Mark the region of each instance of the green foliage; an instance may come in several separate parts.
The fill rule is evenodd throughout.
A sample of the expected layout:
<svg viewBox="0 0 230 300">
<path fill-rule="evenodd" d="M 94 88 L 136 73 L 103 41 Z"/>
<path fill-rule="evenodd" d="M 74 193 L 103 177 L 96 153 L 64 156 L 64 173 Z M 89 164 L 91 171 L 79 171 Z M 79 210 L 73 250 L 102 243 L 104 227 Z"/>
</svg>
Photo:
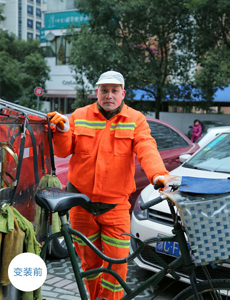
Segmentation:
<svg viewBox="0 0 230 300">
<path fill-rule="evenodd" d="M 71 106 L 71 107 L 74 111 L 76 108 L 82 107 L 86 105 L 91 104 L 94 100 L 89 97 L 91 93 L 90 89 L 89 88 L 85 83 L 84 81 L 84 77 L 82 72 L 80 68 L 78 71 L 78 75 L 76 79 L 77 85 L 76 92 L 77 90 L 76 97 L 76 98 L 74 102 Z"/>
<path fill-rule="evenodd" d="M 84 86 L 76 89 L 77 93 L 76 98 L 74 102 L 71 106 L 71 107 L 74 111 L 76 108 L 83 107 L 86 105 L 91 104 L 93 102 L 92 99 L 89 98 L 90 92 L 87 90 L 85 90 Z"/>
<path fill-rule="evenodd" d="M 18 104 L 22 106 L 27 107 L 32 109 L 37 110 L 37 100 L 33 99 L 31 99 L 27 98 L 24 94 L 24 96 L 20 97 L 18 101 L 20 102 Z M 43 105 L 43 102 L 41 101 L 39 101 L 39 110 L 41 110 Z"/>
<path fill-rule="evenodd" d="M 8 50 L 11 55 L 19 61 L 22 62 L 24 62 L 26 57 L 31 54 L 40 54 L 40 46 L 39 48 L 40 43 L 39 40 L 30 40 L 26 41 L 22 40 L 19 39 L 18 41 L 17 38 Z"/>
<path fill-rule="evenodd" d="M 154 0 L 150 1 L 146 0 L 128 0 L 124 1 L 112 0 L 99 0 L 99 2 L 94 0 L 77 0 L 75 3 L 80 12 L 90 15 L 89 26 L 84 24 L 79 31 L 73 29 L 69 38 L 73 43 L 73 50 L 71 56 L 71 64 L 75 65 L 75 70 L 81 69 L 91 84 L 95 84 L 100 74 L 105 71 L 113 69 L 120 72 L 124 75 L 126 83 L 126 89 L 143 89 L 148 91 L 156 100 L 156 106 L 153 108 L 158 115 L 162 101 L 166 98 L 167 92 L 174 83 L 168 81 L 168 77 L 180 75 L 182 81 L 188 83 L 189 78 L 188 73 L 191 66 L 192 33 L 193 23 L 190 16 L 190 10 L 185 6 L 186 0 Z"/>
<path fill-rule="evenodd" d="M 14 101 L 20 98 L 19 103 L 27 107 L 34 108 L 38 107 L 35 105 L 37 97 L 34 93 L 35 87 L 39 86 L 45 89 L 45 83 L 49 78 L 49 72 L 50 70 L 41 54 L 40 55 L 39 41 L 26 41 L 18 40 L 14 34 L 10 34 L 6 31 L 0 30 L 0 68 L 1 72 L 0 81 L 0 98 L 10 101 Z"/>
<path fill-rule="evenodd" d="M 0 5 L 0 21 L 4 21 L 6 18 L 4 16 L 4 11 L 2 5 Z"/>
<path fill-rule="evenodd" d="M 12 45 L 16 38 L 14 34 L 10 33 L 8 33 L 8 31 L 0 29 L 0 51 L 7 51 L 5 52 L 9 53 L 11 46 Z"/>
<path fill-rule="evenodd" d="M 38 86 L 45 88 L 45 81 L 50 78 L 49 77 L 49 68 L 47 68 L 46 63 L 42 56 L 38 53 L 31 53 L 25 57 L 24 63 L 22 65 L 22 72 L 21 81 L 24 88 L 24 91 L 25 95 L 31 99 L 36 99 L 36 97 L 34 94 L 34 88 Z"/>
<path fill-rule="evenodd" d="M 21 66 L 19 62 L 11 57 L 8 53 L 4 51 L 0 51 L 0 68 L 1 72 L 0 77 L 0 98 L 7 100 L 11 99 L 12 101 L 18 99 L 16 98 L 20 97 L 23 91 L 23 87 L 20 80 L 21 74 Z"/>
<path fill-rule="evenodd" d="M 190 0 L 187 5 L 192 11 L 196 24 L 194 40 L 194 47 L 196 55 L 196 61 L 201 66 L 196 75 L 196 84 L 201 90 L 201 97 L 208 102 L 211 103 L 214 94 L 218 88 L 223 88 L 229 85 L 230 71 L 230 38 L 229 34 L 230 30 L 230 2 L 227 0 L 218 0 L 214 1 L 210 0 Z"/>
<path fill-rule="evenodd" d="M 223 88 L 229 85 L 230 47 L 230 0 L 154 0 L 150 1 L 144 0 L 129 0 L 125 1 L 113 0 L 75 0 L 76 6 L 81 12 L 91 16 L 88 27 L 85 23 L 79 31 L 73 28 L 69 38 L 74 44 L 71 63 L 75 66 L 75 70 L 81 69 L 91 84 L 95 84 L 100 73 L 112 69 L 119 71 L 124 74 L 126 81 L 126 90 L 130 91 L 126 95 L 126 101 L 141 110 L 155 110 L 157 116 L 166 100 L 172 105 L 176 99 L 183 99 L 183 105 L 190 109 L 189 100 L 194 100 L 198 97 L 202 100 L 195 103 L 196 107 L 208 110 L 212 105 L 213 96 L 218 88 Z M 141 100 L 138 104 L 132 99 L 132 89 L 142 89 L 155 99 L 155 107 Z M 179 92 L 177 85 L 184 87 Z M 197 71 L 194 69 L 197 64 Z"/>
<path fill-rule="evenodd" d="M 213 100 L 213 94 L 217 91 L 218 87 L 220 88 L 227 87 L 230 82 L 230 71 L 229 64 L 230 62 L 229 57 L 230 53 L 228 48 L 223 44 L 221 48 L 217 48 L 204 54 L 202 58 L 201 63 L 202 69 L 198 70 L 196 76 L 196 80 L 197 86 L 201 88 L 202 94 L 202 98 L 207 100 L 209 102 Z"/>
</svg>

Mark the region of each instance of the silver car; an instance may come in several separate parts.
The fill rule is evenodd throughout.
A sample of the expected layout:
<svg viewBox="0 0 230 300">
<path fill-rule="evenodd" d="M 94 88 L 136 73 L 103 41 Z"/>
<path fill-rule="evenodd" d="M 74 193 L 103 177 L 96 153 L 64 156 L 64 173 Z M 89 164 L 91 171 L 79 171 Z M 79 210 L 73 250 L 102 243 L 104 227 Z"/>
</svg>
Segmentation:
<svg viewBox="0 0 230 300">
<path fill-rule="evenodd" d="M 188 158 L 188 155 L 180 157 L 184 160 L 187 159 L 181 166 L 170 172 L 171 175 L 196 177 L 205 178 L 230 178 L 230 130 L 219 135 L 207 145 Z M 166 200 L 148 209 L 143 211 L 140 209 L 140 205 L 159 196 L 159 193 L 150 183 L 140 194 L 137 199 L 132 215 L 131 226 L 131 233 L 136 237 L 142 240 L 155 236 L 162 235 L 170 235 L 173 227 L 172 218 Z M 152 244 L 151 247 L 156 250 L 161 258 L 162 258 L 168 263 L 172 262 L 179 254 L 178 244 L 170 247 L 166 245 L 160 247 L 156 244 Z M 161 267 L 149 256 L 148 252 L 144 250 L 135 260 L 136 264 L 143 269 L 154 271 L 158 271 Z M 230 278 L 230 263 L 224 263 L 215 266 L 207 265 L 212 278 Z M 203 272 L 201 267 L 196 267 L 196 275 L 199 280 L 205 279 Z M 181 280 L 188 283 L 187 277 L 182 268 L 177 272 L 182 276 Z M 131 253 L 136 249 L 136 242 L 132 238 L 131 245 Z"/>
</svg>

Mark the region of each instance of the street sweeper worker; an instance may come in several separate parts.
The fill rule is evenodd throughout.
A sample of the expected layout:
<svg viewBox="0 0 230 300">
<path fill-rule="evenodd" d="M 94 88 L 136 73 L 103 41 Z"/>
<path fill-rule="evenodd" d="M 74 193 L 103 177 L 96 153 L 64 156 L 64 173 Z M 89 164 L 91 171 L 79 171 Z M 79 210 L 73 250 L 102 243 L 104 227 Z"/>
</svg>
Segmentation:
<svg viewBox="0 0 230 300">
<path fill-rule="evenodd" d="M 96 90 L 97 102 L 75 110 L 69 118 L 56 112 L 51 112 L 47 114 L 55 125 L 53 136 L 54 151 L 57 156 L 64 157 L 71 155 L 69 165 L 67 191 L 85 194 L 93 201 L 85 206 L 74 206 L 70 211 L 71 227 L 81 232 L 91 240 L 107 256 L 119 259 L 127 257 L 129 252 L 130 237 L 121 233 L 130 233 L 129 195 L 135 191 L 134 175 L 135 171 L 135 154 L 151 183 L 164 184 L 165 178 L 169 176 L 157 148 L 156 142 L 150 134 L 150 129 L 144 115 L 140 112 L 131 108 L 124 103 L 125 93 L 123 75 L 115 71 L 108 71 L 101 74 L 97 83 L 98 87 Z M 116 279 L 107 273 L 90 275 L 85 280 L 89 295 L 92 300 L 105 298 L 109 300 L 122 298 L 124 290 Z M 82 269 L 86 271 L 94 268 L 107 267 L 108 263 L 99 258 L 81 239 L 74 237 L 75 248 L 81 260 Z M 111 267 L 126 281 L 127 264 L 115 265 Z"/>
</svg>

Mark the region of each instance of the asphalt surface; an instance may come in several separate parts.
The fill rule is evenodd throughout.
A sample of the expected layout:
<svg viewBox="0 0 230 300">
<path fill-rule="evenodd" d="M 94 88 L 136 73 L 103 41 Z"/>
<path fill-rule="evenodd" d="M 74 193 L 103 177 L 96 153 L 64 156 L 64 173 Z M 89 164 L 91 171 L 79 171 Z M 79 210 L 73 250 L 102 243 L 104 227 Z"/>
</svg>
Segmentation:
<svg viewBox="0 0 230 300">
<path fill-rule="evenodd" d="M 43 300 L 76 300 L 81 299 L 79 293 L 75 280 L 70 260 L 68 259 L 61 259 L 59 260 L 50 258 L 46 260 L 48 273 L 46 280 L 42 287 L 42 292 Z M 181 290 L 188 286 L 179 282 L 174 283 L 170 278 L 165 278 L 161 284 L 154 290 L 151 287 L 147 289 L 141 294 L 135 297 L 135 299 L 143 299 L 148 300 L 152 299 L 161 300 L 172 300 L 175 295 Z M 140 284 L 150 277 L 153 273 L 140 269 L 134 262 L 130 262 L 128 265 L 127 282 L 130 288 L 135 288 L 139 284 Z M 168 284 L 169 288 L 165 291 L 158 295 L 159 292 L 167 286 Z M 78 262 L 80 266 L 80 261 L 78 258 Z"/>
</svg>

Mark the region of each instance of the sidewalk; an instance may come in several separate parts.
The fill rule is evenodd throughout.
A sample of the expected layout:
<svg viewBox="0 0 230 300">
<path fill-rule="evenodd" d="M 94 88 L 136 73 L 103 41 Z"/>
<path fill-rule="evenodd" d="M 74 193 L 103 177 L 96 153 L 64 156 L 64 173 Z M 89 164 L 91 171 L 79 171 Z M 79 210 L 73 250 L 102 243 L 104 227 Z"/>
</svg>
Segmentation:
<svg viewBox="0 0 230 300">
<path fill-rule="evenodd" d="M 42 294 L 43 300 L 60 300 L 58 299 L 67 300 L 81 300 L 78 288 L 76 283 L 71 265 L 70 259 L 61 259 L 59 260 L 47 260 L 47 278 L 45 282 L 42 287 Z M 80 259 L 79 264 L 80 266 Z"/>
<path fill-rule="evenodd" d="M 42 287 L 42 294 L 43 300 L 81 300 L 77 286 L 72 269 L 71 264 L 69 259 L 65 259 L 55 260 L 47 259 L 47 269 L 48 273 L 47 278 L 45 282 Z M 141 281 L 145 281 L 145 278 L 138 272 L 134 262 L 130 262 L 128 265 L 127 283 L 128 281 L 130 288 L 134 288 L 139 283 L 141 283 Z M 146 290 L 140 295 L 134 299 L 140 299 L 147 300 L 152 299 L 153 295 L 150 290 Z M 78 261 L 79 265 L 80 265 L 80 260 Z"/>
</svg>

